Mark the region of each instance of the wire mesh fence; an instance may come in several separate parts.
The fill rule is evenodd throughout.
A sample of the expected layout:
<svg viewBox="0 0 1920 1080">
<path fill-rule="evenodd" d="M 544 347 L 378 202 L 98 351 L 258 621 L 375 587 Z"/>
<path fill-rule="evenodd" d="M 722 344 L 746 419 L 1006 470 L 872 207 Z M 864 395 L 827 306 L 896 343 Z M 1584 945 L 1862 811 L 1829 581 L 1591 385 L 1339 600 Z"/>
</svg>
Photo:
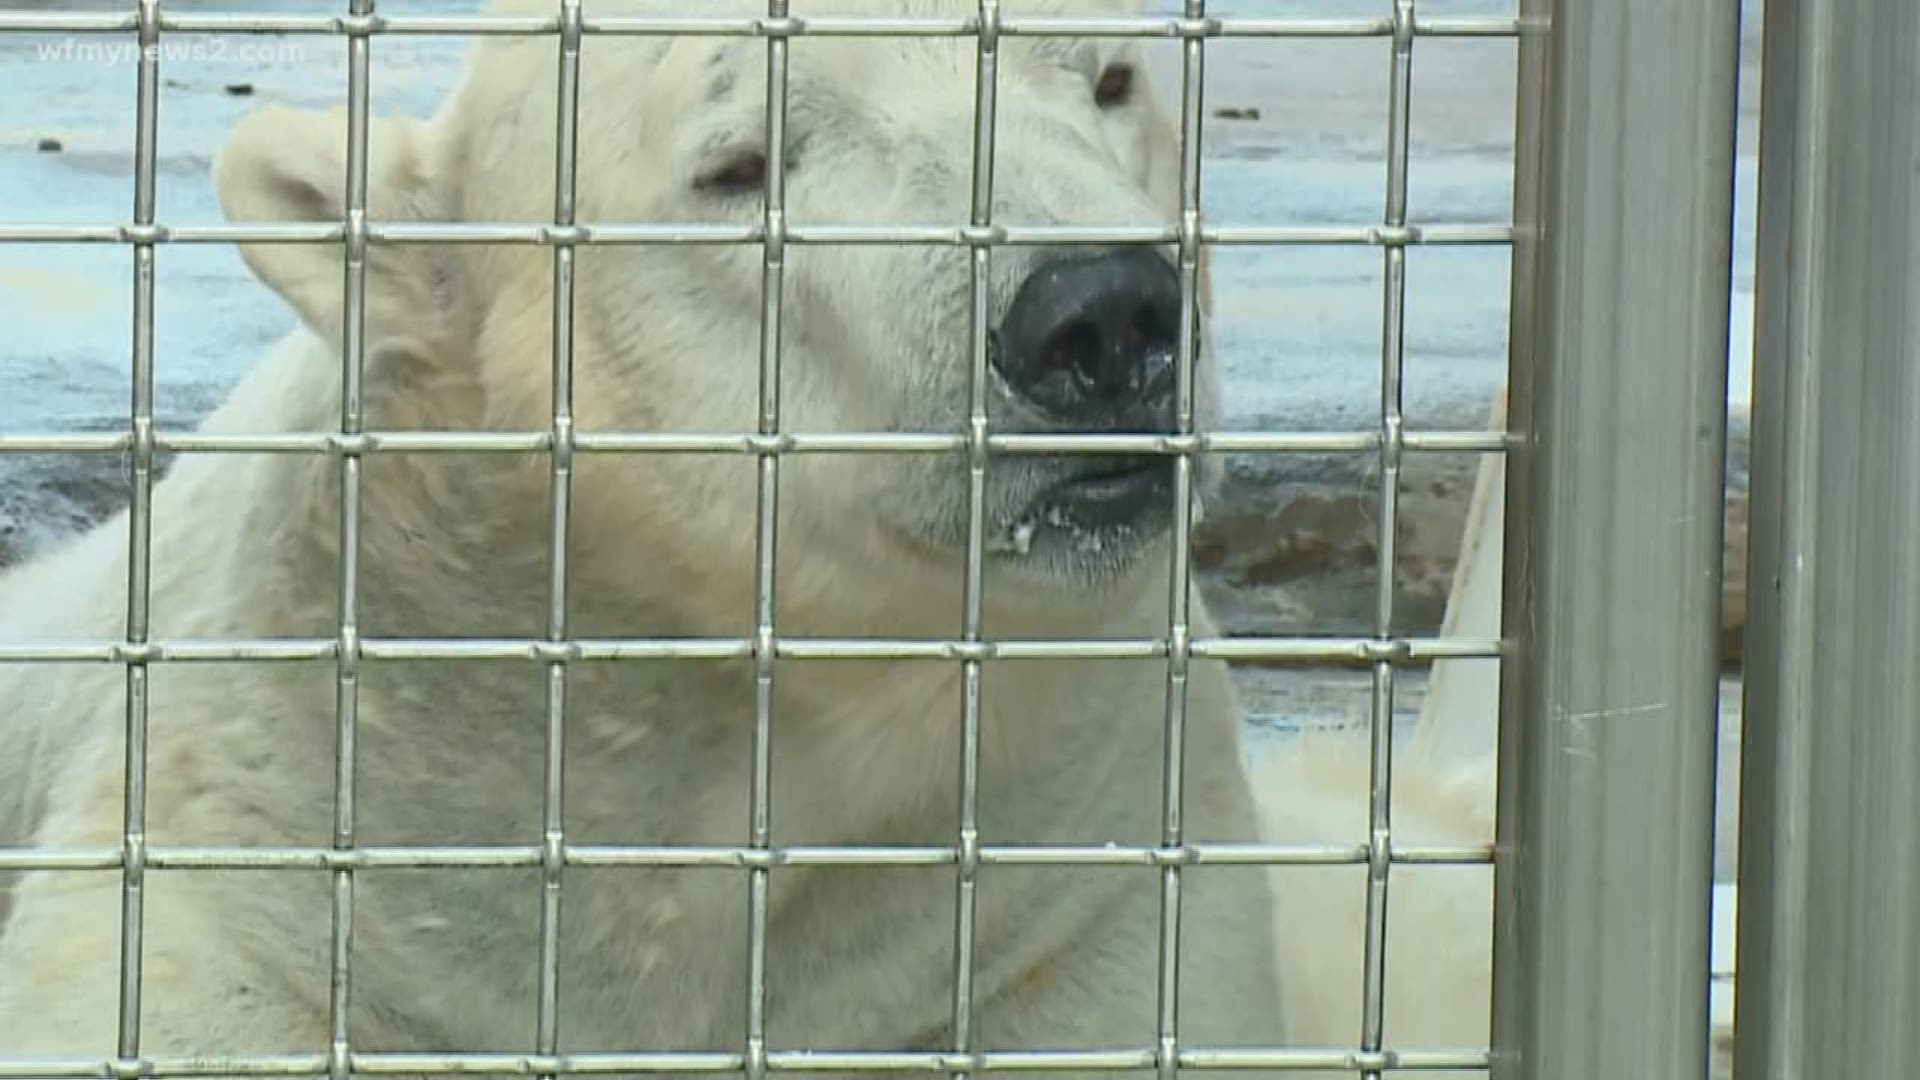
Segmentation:
<svg viewBox="0 0 1920 1080">
<path fill-rule="evenodd" d="M 135 257 L 132 401 L 126 431 L 88 434 L 12 433 L 0 437 L 3 452 L 128 454 L 133 464 L 126 635 L 119 642 L 13 641 L 0 645 L 0 662 L 109 662 L 127 671 L 125 820 L 119 849 L 0 851 L 0 868 L 18 871 L 117 870 L 122 878 L 120 1031 L 115 1060 L 89 1063 L 7 1062 L 2 1075 L 329 1075 L 493 1071 L 533 1073 L 832 1070 L 970 1072 L 1024 1069 L 1351 1069 L 1371 1078 L 1387 1070 L 1486 1068 L 1485 1053 L 1389 1048 L 1384 1035 L 1387 904 L 1394 865 L 1490 863 L 1489 846 L 1396 844 L 1391 825 L 1391 730 L 1398 668 L 1443 658 L 1500 658 L 1502 642 L 1395 634 L 1395 573 L 1401 462 L 1407 453 L 1507 450 L 1507 433 L 1408 430 L 1401 403 L 1406 324 L 1406 252 L 1413 245 L 1509 245 L 1510 226 L 1408 222 L 1408 176 L 1415 43 L 1428 38 L 1514 38 L 1516 17 L 1425 17 L 1407 0 L 1371 17 L 1219 16 L 1198 0 L 1165 17 L 1014 15 L 992 0 L 959 14 L 796 16 L 779 0 L 756 16 L 595 14 L 568 0 L 547 15 L 387 16 L 363 0 L 336 14 L 193 13 L 144 0 L 121 12 L 0 12 L 0 31 L 133 36 L 138 44 L 136 198 L 129 222 L 0 225 L 0 243 L 123 244 Z M 338 431 L 305 435 L 157 432 L 153 412 L 155 250 L 168 244 L 332 244 L 342 248 L 345 297 Z M 320 35 L 344 39 L 348 57 L 346 203 L 341 222 L 168 225 L 154 214 L 160 71 L 167 36 L 187 34 Z M 988 416 L 989 282 L 995 253 L 1012 247 L 1170 245 L 1180 278 L 1175 427 L 1169 434 L 1043 435 L 994 432 Z M 143 898 L 149 870 L 323 870 L 332 880 L 330 1047 L 318 1056 L 175 1060 L 148 1052 L 141 1039 Z M 775 846 L 769 814 L 776 660 L 942 660 L 962 667 L 959 830 L 950 846 L 908 847 Z M 598 245 L 746 244 L 762 251 L 758 430 L 733 434 L 576 431 L 572 400 L 576 252 Z M 147 679 L 154 664 L 324 661 L 335 665 L 335 816 L 329 848 L 151 848 L 146 841 Z M 943 245 L 967 251 L 971 286 L 969 401 L 965 434 L 793 432 L 781 416 L 782 326 L 788 251 L 801 245 Z M 149 618 L 153 460 L 161 452 L 311 454 L 330 458 L 339 478 L 338 622 L 332 638 L 228 641 L 155 640 Z M 551 469 L 547 632 L 535 640 L 381 639 L 363 634 L 359 616 L 363 463 L 379 454 L 541 453 Z M 789 221 L 784 203 L 789 46 L 807 37 L 968 38 L 976 51 L 970 211 L 966 223 L 887 227 Z M 781 463 L 797 454 L 964 454 L 969 495 L 961 633 L 955 640 L 835 640 L 783 637 L 774 620 Z M 523 433 L 369 431 L 364 400 L 368 253 L 376 245 L 517 243 L 552 250 L 551 426 Z M 764 43 L 767 79 L 764 211 L 753 224 L 581 222 L 576 201 L 582 42 L 597 36 L 733 36 Z M 738 1054 L 563 1055 L 558 945 L 566 869 L 578 867 L 726 868 L 747 874 L 749 915 L 744 1049 Z M 552 221 L 520 223 L 379 222 L 367 212 L 371 58 L 379 42 L 407 35 L 539 35 L 555 40 L 558 97 Z M 1172 549 L 1164 637 L 1140 640 L 992 640 L 983 632 L 984 504 L 989 465 L 999 454 L 1160 454 L 1174 461 Z M 522 660 L 545 668 L 545 756 L 541 842 L 515 847 L 370 848 L 355 833 L 361 673 L 370 662 Z M 791 1051 L 767 1043 L 768 878 L 776 867 L 949 866 L 957 870 L 949 1048 L 928 1054 Z M 347 1023 L 354 990 L 355 886 L 361 875 L 402 868 L 537 868 L 542 878 L 536 1038 L 530 1055 L 378 1054 L 356 1049 Z M 748 844 L 738 847 L 588 846 L 568 840 L 562 804 L 570 677 L 580 665 L 647 660 L 749 660 L 755 672 Z M 1174 39 L 1180 48 L 1177 218 L 1158 227 L 1007 225 L 993 219 L 997 68 L 1006 40 L 1045 37 Z M 652 452 L 744 455 L 756 462 L 757 527 L 752 635 L 735 639 L 580 639 L 569 623 L 571 478 L 581 456 Z M 1098 1052 L 1001 1052 L 977 1046 L 972 1029 L 976 878 L 983 866 L 1152 866 L 1160 879 L 1158 1024 L 1153 1045 Z M 1377 248 L 1383 271 L 1377 424 L 1361 433 L 1199 431 L 1194 406 L 1202 250 L 1215 245 L 1341 245 Z M 977 831 L 982 677 L 992 664 L 1071 659 L 1147 659 L 1166 665 L 1160 842 L 1153 846 L 982 845 Z M 1200 199 L 1205 50 L 1214 40 L 1372 38 L 1388 42 L 1387 173 L 1378 220 L 1312 227 L 1206 221 Z M 1364 842 L 1318 845 L 1191 843 L 1181 827 L 1187 677 L 1194 659 L 1351 664 L 1371 672 L 1372 777 Z M 1354 638 L 1221 637 L 1195 633 L 1189 614 L 1195 463 L 1207 453 L 1372 454 L 1379 470 L 1373 633 Z M 1200 1048 L 1182 1042 L 1178 1009 L 1183 878 L 1199 867 L 1346 863 L 1367 868 L 1363 1025 L 1353 1050 Z"/>
</svg>

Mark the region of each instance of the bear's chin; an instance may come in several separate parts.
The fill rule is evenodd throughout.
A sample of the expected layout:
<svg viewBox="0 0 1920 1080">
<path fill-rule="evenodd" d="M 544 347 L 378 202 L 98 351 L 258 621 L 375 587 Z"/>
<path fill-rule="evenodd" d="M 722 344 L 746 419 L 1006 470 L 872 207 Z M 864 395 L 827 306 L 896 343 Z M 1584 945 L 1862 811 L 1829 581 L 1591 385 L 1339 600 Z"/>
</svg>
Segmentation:
<svg viewBox="0 0 1920 1080">
<path fill-rule="evenodd" d="M 1045 521 L 1020 523 L 1003 536 L 989 541 L 989 558 L 1024 580 L 1040 586 L 1076 592 L 1103 591 L 1124 588 L 1146 565 L 1146 556 L 1166 534 L 1170 513 L 1155 521 L 1142 520 L 1088 528 Z"/>
</svg>

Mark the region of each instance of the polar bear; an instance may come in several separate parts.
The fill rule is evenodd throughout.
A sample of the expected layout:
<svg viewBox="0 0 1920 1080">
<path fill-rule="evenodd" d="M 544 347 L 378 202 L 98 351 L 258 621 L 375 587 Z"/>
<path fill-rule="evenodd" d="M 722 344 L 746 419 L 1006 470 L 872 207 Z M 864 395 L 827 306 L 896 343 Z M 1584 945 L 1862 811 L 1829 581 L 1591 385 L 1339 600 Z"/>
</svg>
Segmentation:
<svg viewBox="0 0 1920 1080">
<path fill-rule="evenodd" d="M 1286 1043 L 1269 876 L 1259 866 L 1189 865 L 1180 880 L 1177 993 L 1161 1002 L 1162 869 L 1146 859 L 1129 866 L 984 865 L 978 878 L 970 1042 L 983 1050 L 1152 1048 L 1165 1008 L 1188 1048 Z M 350 681 L 357 714 L 355 843 L 380 848 L 541 845 L 547 668 L 527 659 L 363 659 Z M 548 632 L 550 460 L 533 450 L 502 455 L 380 452 L 365 456 L 356 599 L 359 638 L 539 640 Z M 774 845 L 951 846 L 958 839 L 962 667 L 952 660 L 792 659 L 773 670 L 769 832 Z M 167 1058 L 322 1052 L 330 1043 L 333 883 L 317 859 L 310 870 L 146 871 L 138 1051 Z M 367 252 L 363 392 L 368 431 L 546 431 L 551 424 L 554 252 L 537 246 L 374 243 Z M 542 876 L 520 868 L 364 868 L 354 875 L 345 1029 L 353 1051 L 529 1053 L 538 1033 Z M 740 845 L 748 842 L 757 674 L 752 660 L 728 656 L 570 663 L 565 691 L 564 836 L 570 845 Z M 779 422 L 790 432 L 966 431 L 972 260 L 964 246 L 792 245 L 785 253 Z M 762 256 L 759 245 L 583 246 L 574 265 L 573 418 L 579 432 L 752 432 L 759 422 Z M 144 842 L 156 848 L 333 846 L 337 665 L 325 660 L 151 664 Z M 572 866 L 563 874 L 557 931 L 561 1050 L 742 1052 L 748 1027 L 748 877 L 740 867 Z M 778 471 L 776 630 L 781 637 L 953 639 L 961 630 L 970 494 L 963 454 L 790 455 Z M 954 1044 L 955 867 L 775 865 L 769 875 L 764 1027 L 772 1048 L 939 1050 Z M 1008 246 L 991 256 L 989 410 L 996 430 L 1166 432 L 1174 425 L 1183 279 L 1170 250 Z M 579 454 L 572 465 L 567 629 L 574 638 L 752 639 L 755 631 L 756 460 L 748 454 Z M 151 637 L 159 641 L 333 640 L 339 614 L 341 464 L 317 454 L 183 455 L 153 492 Z M 1160 844 L 1167 659 L 1119 655 L 1103 660 L 991 659 L 980 682 L 979 841 L 989 845 Z M 766 46 L 712 37 L 594 36 L 580 61 L 578 215 L 580 222 L 759 222 L 765 171 Z M 967 220 L 975 43 L 957 38 L 800 38 L 791 45 L 784 198 L 794 223 L 929 224 Z M 1002 456 L 990 462 L 984 501 L 984 632 L 997 640 L 1165 635 L 1176 466 L 1167 457 Z M 1163 225 L 1178 220 L 1178 137 L 1129 41 L 1007 37 L 998 66 L 993 217 L 1000 224 Z M 465 79 L 431 120 L 376 119 L 369 155 L 368 218 L 377 222 L 553 220 L 558 53 L 553 37 L 493 37 L 474 45 Z M 0 847 L 119 848 L 126 677 L 117 666 L 0 664 Z M 0 1055 L 114 1057 L 120 1032 L 120 874 L 46 869 L 10 882 L 0 958 Z M 246 244 L 245 262 L 301 322 L 203 425 L 215 433 L 328 432 L 339 424 L 346 292 L 337 244 Z M 224 213 L 233 221 L 342 221 L 348 175 L 344 117 L 267 106 L 240 124 L 214 169 Z M 114 641 L 124 632 L 126 515 L 0 581 L 0 639 Z M 1220 662 L 1194 660 L 1184 688 L 1183 837 L 1199 843 L 1257 840 L 1232 691 Z M 841 12 L 971 14 L 964 0 L 834 0 Z M 1108 14 L 1120 2 L 1039 0 L 1022 10 Z M 1194 403 L 1203 430 L 1217 399 L 1203 351 Z M 1193 633 L 1214 632 L 1196 598 Z"/>
</svg>

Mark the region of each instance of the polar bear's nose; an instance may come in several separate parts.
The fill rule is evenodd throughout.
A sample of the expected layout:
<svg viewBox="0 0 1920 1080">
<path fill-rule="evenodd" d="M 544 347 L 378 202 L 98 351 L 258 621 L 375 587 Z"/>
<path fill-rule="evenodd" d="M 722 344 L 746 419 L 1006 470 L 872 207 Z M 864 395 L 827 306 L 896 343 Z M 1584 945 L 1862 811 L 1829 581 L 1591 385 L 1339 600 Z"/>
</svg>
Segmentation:
<svg viewBox="0 0 1920 1080">
<path fill-rule="evenodd" d="M 1055 419 L 1098 426 L 1165 425 L 1172 404 L 1180 309 L 1178 277 L 1168 262 L 1150 249 L 1132 248 L 1091 256 L 1071 256 L 1042 262 L 1023 282 L 1001 324 L 995 362 L 1009 387 Z"/>
</svg>

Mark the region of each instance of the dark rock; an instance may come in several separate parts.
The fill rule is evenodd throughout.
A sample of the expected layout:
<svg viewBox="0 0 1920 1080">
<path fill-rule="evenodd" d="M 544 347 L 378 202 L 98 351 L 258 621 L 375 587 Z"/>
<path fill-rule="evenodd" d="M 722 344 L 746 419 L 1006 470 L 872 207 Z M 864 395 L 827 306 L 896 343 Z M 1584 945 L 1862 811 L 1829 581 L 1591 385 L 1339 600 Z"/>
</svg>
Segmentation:
<svg viewBox="0 0 1920 1080">
<path fill-rule="evenodd" d="M 1333 456 L 1324 461 L 1304 461 L 1302 455 L 1251 456 L 1228 460 L 1222 485 L 1194 539 L 1194 563 L 1199 586 L 1223 632 L 1235 636 L 1358 635 L 1374 633 L 1378 596 L 1379 491 L 1376 464 L 1369 455 Z M 1434 634 L 1442 619 L 1479 454 L 1418 454 L 1405 459 L 1400 490 L 1394 574 L 1394 633 Z"/>
<path fill-rule="evenodd" d="M 63 143 L 59 139 L 51 137 L 42 137 L 37 141 L 36 148 L 39 152 L 48 153 L 54 153 L 61 152 L 64 148 Z"/>
<path fill-rule="evenodd" d="M 223 87 L 226 94 L 233 96 L 251 96 L 256 92 L 252 83 L 232 83 Z"/>
<path fill-rule="evenodd" d="M 1214 109 L 1213 116 L 1218 119 L 1229 120 L 1243 120 L 1248 121 L 1259 120 L 1261 116 L 1260 110 L 1255 107 L 1227 106 Z"/>
<path fill-rule="evenodd" d="M 1744 660 L 1744 636 L 1746 613 L 1746 590 L 1748 573 L 1749 501 L 1745 492 L 1736 492 L 1729 496 L 1725 523 L 1726 533 L 1724 550 L 1720 652 L 1723 669 L 1732 670 L 1742 668 Z"/>
<path fill-rule="evenodd" d="M 1284 456 L 1229 461 L 1224 481 L 1194 536 L 1193 562 L 1197 583 L 1223 632 L 1233 636 L 1357 635 L 1374 633 L 1378 587 L 1378 478 L 1361 464 L 1339 469 L 1308 466 Z M 1480 454 L 1409 454 L 1403 466 L 1394 575 L 1394 633 L 1436 635 L 1443 620 Z M 1721 642 L 1723 662 L 1730 670 L 1742 664 L 1747 566 L 1748 500 L 1742 483 L 1728 495 Z"/>
</svg>

